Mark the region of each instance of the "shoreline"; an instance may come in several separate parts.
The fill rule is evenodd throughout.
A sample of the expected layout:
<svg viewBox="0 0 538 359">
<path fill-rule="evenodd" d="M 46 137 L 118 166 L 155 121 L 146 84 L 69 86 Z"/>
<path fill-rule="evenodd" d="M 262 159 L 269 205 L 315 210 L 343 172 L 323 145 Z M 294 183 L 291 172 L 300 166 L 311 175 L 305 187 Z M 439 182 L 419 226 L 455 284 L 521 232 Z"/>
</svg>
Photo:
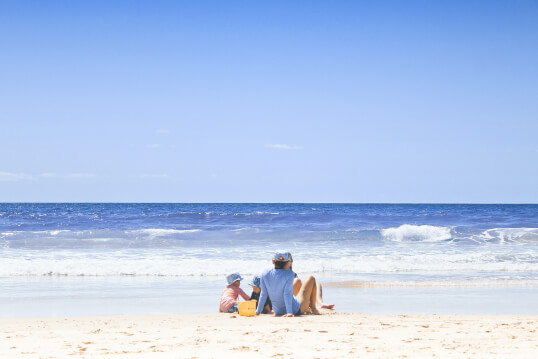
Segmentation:
<svg viewBox="0 0 538 359">
<path fill-rule="evenodd" d="M 463 280 L 453 281 L 436 281 L 432 280 L 428 281 L 402 281 L 398 282 L 394 281 L 370 281 L 348 280 L 344 280 L 342 281 L 330 281 L 322 282 L 322 286 L 329 288 L 457 288 L 488 288 L 495 289 L 521 287 L 522 288 L 527 288 L 538 287 L 538 280 L 471 280 L 467 281 Z"/>
<path fill-rule="evenodd" d="M 0 318 L 21 317 L 61 317 L 176 314 L 200 314 L 217 312 L 218 303 L 223 287 L 221 279 L 204 278 L 204 280 L 168 278 L 75 278 L 48 278 L 44 280 L 28 280 L 22 281 L 0 280 L 0 285 L 5 289 L 0 295 Z M 339 282 L 334 286 L 325 277 L 322 281 L 324 288 L 323 295 L 326 302 L 335 304 L 338 312 L 353 313 L 384 314 L 499 315 L 538 315 L 538 286 L 417 286 L 415 282 L 405 286 L 390 286 L 362 285 L 362 281 L 352 282 Z"/>
<path fill-rule="evenodd" d="M 285 318 L 268 315 L 253 317 L 242 317 L 236 314 L 198 314 L 99 316 L 42 318 L 18 318 L 0 319 L 0 357 L 18 358 L 25 357 L 94 357 L 151 358 L 209 358 L 225 356 L 271 358 L 279 357 L 294 358 L 347 358 L 428 357 L 459 358 L 464 357 L 483 358 L 502 358 L 510 356 L 526 358 L 538 357 L 538 315 L 417 315 L 341 313 L 326 312 L 319 316 L 310 315 L 293 318 Z"/>
</svg>

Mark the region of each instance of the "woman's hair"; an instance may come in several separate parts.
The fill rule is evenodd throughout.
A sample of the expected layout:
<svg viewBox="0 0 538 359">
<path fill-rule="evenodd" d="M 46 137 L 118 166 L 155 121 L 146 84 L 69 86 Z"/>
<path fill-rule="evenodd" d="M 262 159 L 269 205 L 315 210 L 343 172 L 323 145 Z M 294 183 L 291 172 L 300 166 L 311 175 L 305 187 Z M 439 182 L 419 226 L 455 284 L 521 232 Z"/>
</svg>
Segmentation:
<svg viewBox="0 0 538 359">
<path fill-rule="evenodd" d="M 284 269 L 285 265 L 289 262 L 285 261 L 275 261 L 274 265 L 275 269 Z"/>
</svg>

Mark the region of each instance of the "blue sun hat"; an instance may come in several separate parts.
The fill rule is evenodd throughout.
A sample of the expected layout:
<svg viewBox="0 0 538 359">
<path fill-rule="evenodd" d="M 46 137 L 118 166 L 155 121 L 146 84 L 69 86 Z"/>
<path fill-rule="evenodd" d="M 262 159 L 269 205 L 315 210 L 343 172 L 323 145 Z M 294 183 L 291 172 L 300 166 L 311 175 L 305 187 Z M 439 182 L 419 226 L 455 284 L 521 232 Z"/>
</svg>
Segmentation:
<svg viewBox="0 0 538 359">
<path fill-rule="evenodd" d="M 260 276 L 257 275 L 253 277 L 253 278 L 249 284 L 251 286 L 258 287 L 256 288 L 261 288 L 261 280 Z"/>
<path fill-rule="evenodd" d="M 291 261 L 292 259 L 291 253 L 282 251 L 277 251 L 279 252 L 275 252 L 273 258 L 275 261 L 286 262 Z"/>
<path fill-rule="evenodd" d="M 243 279 L 240 274 L 236 272 L 237 273 L 233 273 L 227 276 L 226 279 L 228 283 L 228 285 L 230 285 L 236 281 L 239 280 L 243 280 Z"/>
</svg>

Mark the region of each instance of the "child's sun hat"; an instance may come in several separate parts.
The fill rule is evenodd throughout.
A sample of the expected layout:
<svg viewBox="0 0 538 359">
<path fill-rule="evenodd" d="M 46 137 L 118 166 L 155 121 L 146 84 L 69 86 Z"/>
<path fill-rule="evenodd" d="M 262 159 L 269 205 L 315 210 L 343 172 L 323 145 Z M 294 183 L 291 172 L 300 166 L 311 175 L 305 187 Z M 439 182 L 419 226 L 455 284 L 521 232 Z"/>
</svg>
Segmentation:
<svg viewBox="0 0 538 359">
<path fill-rule="evenodd" d="M 227 276 L 226 279 L 228 283 L 228 285 L 230 285 L 236 281 L 239 280 L 243 280 L 243 279 L 240 274 L 236 272 L 237 273 L 233 273 Z"/>
<path fill-rule="evenodd" d="M 257 275 L 253 277 L 253 278 L 249 284 L 249 285 L 254 287 L 261 288 L 261 280 L 260 276 Z"/>
</svg>

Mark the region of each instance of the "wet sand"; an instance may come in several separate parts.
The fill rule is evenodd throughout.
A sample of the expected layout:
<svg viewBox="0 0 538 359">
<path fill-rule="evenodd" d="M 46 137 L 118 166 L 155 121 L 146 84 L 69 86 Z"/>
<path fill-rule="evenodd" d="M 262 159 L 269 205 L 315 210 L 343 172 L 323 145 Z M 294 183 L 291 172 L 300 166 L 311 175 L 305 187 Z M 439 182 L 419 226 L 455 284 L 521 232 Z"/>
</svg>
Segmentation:
<svg viewBox="0 0 538 359">
<path fill-rule="evenodd" d="M 482 280 L 478 281 L 436 281 L 421 281 L 417 282 L 413 281 L 403 282 L 380 282 L 358 281 L 351 280 L 347 281 L 338 281 L 324 282 L 322 286 L 332 288 L 512 288 L 517 287 L 538 288 L 538 280 L 504 280 L 486 281 Z"/>
</svg>

